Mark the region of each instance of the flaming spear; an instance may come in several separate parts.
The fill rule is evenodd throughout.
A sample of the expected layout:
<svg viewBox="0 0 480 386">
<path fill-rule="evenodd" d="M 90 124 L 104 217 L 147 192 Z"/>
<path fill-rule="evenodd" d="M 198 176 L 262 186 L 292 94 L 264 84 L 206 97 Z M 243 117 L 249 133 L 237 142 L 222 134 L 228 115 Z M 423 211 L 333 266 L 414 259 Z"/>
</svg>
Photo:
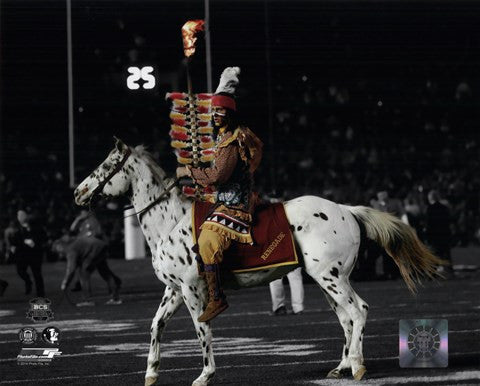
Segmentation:
<svg viewBox="0 0 480 386">
<path fill-rule="evenodd" d="M 187 85 L 188 89 L 188 114 L 190 119 L 191 141 L 192 139 L 193 166 L 197 168 L 199 161 L 199 157 L 197 133 L 197 126 L 195 98 L 192 88 L 192 84 L 189 65 L 192 57 L 196 49 L 195 44 L 197 40 L 197 33 L 204 30 L 204 20 L 190 20 L 185 23 L 182 28 L 182 33 L 184 52 L 186 59 Z"/>
<path fill-rule="evenodd" d="M 194 94 L 191 80 L 190 67 L 191 58 L 195 52 L 196 35 L 203 30 L 204 20 L 195 20 L 186 22 L 182 29 L 182 33 L 184 52 L 186 59 L 186 64 L 188 92 L 167 92 L 166 99 L 172 102 L 170 116 L 172 123 L 170 132 L 171 144 L 175 151 L 179 164 L 198 167 L 211 164 L 214 157 L 214 147 L 213 130 L 211 123 L 210 107 L 211 103 L 211 94 L 203 93 Z M 209 201 L 213 200 L 214 188 L 198 186 L 188 179 L 179 181 L 183 191 L 186 196 Z"/>
</svg>

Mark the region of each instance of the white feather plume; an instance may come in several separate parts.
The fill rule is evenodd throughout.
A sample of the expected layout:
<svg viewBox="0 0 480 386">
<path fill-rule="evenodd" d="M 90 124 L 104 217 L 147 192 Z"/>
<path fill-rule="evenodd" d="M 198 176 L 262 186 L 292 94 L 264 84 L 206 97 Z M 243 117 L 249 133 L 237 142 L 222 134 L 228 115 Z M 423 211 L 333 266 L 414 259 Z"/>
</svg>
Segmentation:
<svg viewBox="0 0 480 386">
<path fill-rule="evenodd" d="M 236 90 L 236 88 L 239 83 L 238 75 L 240 74 L 240 67 L 228 67 L 224 69 L 221 75 L 219 84 L 215 92 L 217 94 L 221 92 L 228 93 L 234 95 Z"/>
</svg>

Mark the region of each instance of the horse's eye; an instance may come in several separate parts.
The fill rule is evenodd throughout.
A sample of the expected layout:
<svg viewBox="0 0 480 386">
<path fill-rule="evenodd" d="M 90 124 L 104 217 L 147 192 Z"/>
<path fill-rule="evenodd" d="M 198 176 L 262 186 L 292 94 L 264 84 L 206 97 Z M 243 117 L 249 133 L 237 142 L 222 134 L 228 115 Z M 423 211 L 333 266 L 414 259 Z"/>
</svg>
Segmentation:
<svg viewBox="0 0 480 386">
<path fill-rule="evenodd" d="M 111 165 L 108 163 L 103 164 L 103 169 L 108 170 L 109 170 Z"/>
</svg>

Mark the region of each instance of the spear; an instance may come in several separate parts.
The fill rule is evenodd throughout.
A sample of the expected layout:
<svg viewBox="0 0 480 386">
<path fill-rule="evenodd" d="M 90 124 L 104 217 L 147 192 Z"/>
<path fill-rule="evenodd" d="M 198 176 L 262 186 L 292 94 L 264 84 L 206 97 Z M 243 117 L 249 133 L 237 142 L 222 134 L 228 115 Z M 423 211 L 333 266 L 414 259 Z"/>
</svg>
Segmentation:
<svg viewBox="0 0 480 386">
<path fill-rule="evenodd" d="M 187 86 L 188 88 L 188 103 L 189 107 L 188 109 L 192 144 L 193 166 L 197 168 L 199 161 L 199 157 L 197 131 L 195 97 L 193 93 L 190 69 L 190 65 L 191 59 L 196 49 L 195 44 L 197 40 L 197 33 L 204 30 L 204 20 L 190 20 L 185 23 L 182 28 L 182 35 L 184 52 L 186 59 Z"/>
</svg>

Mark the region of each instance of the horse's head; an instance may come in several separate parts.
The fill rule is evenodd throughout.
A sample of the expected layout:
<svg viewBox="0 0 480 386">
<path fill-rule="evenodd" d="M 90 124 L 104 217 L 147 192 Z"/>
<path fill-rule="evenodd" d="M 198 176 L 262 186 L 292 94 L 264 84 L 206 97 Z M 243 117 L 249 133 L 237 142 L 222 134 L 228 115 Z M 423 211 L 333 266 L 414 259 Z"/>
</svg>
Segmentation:
<svg viewBox="0 0 480 386">
<path fill-rule="evenodd" d="M 131 154 L 132 150 L 119 139 L 115 138 L 116 142 L 114 148 L 103 162 L 85 179 L 79 184 L 74 193 L 75 201 L 77 205 L 87 205 L 96 195 L 117 196 L 121 195 L 127 192 L 130 186 L 131 179 L 126 165 Z"/>
</svg>

